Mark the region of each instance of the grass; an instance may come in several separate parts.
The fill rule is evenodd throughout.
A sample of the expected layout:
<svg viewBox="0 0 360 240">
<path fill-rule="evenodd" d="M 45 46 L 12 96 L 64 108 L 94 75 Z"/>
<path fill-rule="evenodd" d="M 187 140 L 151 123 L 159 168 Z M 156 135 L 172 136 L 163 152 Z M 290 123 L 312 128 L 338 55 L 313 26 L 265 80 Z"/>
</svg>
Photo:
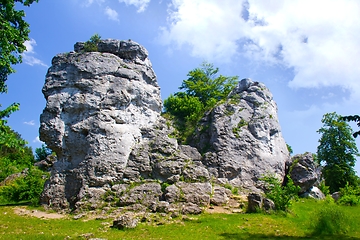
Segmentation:
<svg viewBox="0 0 360 240">
<path fill-rule="evenodd" d="M 140 223 L 136 229 L 120 230 L 110 228 L 112 221 L 111 219 L 103 220 L 75 220 L 70 217 L 66 219 L 47 220 L 28 216 L 20 216 L 14 213 L 14 206 L 8 206 L 0 207 L 0 239 L 81 239 L 99 238 L 106 239 L 180 239 L 228 239 L 232 240 L 243 239 L 360 239 L 360 222 L 357 218 L 360 213 L 360 207 L 340 206 L 335 206 L 347 216 L 347 232 L 339 235 L 327 235 L 327 233 L 315 232 L 316 228 L 323 225 L 317 224 L 319 220 L 318 214 L 320 209 L 324 209 L 330 206 L 325 202 L 319 202 L 311 200 L 305 200 L 294 203 L 291 213 L 265 215 L 260 213 L 252 214 L 204 214 L 197 216 L 190 216 L 184 219 L 176 219 L 174 223 L 162 225 L 153 225 L 146 223 Z"/>
</svg>

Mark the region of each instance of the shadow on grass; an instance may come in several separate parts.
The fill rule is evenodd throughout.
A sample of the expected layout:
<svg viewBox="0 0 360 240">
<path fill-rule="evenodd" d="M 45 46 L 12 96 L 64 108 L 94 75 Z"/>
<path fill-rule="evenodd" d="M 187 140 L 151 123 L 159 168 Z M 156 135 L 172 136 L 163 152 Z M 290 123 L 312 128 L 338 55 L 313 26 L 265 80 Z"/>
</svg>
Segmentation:
<svg viewBox="0 0 360 240">
<path fill-rule="evenodd" d="M 349 239 L 355 240 L 360 239 L 360 238 L 355 237 L 351 237 L 343 235 L 325 235 L 314 236 L 316 235 L 310 236 L 300 237 L 284 235 L 263 234 L 257 234 L 237 233 L 224 233 L 220 234 L 220 236 L 228 240 L 232 240 L 253 239 L 302 239 L 323 239 L 327 240 L 340 239 Z"/>
<path fill-rule="evenodd" d="M 5 203 L 0 203 L 0 207 L 13 206 L 27 206 L 31 205 L 31 202 L 27 201 L 23 201 L 25 202 L 21 202 Z"/>
</svg>

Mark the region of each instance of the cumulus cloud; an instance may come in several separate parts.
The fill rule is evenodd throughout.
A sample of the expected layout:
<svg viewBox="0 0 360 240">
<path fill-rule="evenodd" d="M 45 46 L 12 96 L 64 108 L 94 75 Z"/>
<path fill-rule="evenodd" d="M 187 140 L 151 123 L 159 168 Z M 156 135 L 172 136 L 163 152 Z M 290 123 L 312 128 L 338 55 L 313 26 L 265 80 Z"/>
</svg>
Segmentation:
<svg viewBox="0 0 360 240">
<path fill-rule="evenodd" d="M 23 62 L 31 66 L 38 65 L 46 67 L 49 67 L 44 62 L 37 58 L 33 56 L 35 54 L 34 47 L 35 45 L 36 47 L 36 42 L 34 39 L 30 39 L 30 40 L 24 42 L 24 44 L 26 47 L 26 51 L 22 53 Z"/>
<path fill-rule="evenodd" d="M 119 20 L 117 11 L 110 8 L 111 7 L 106 7 L 105 9 L 105 13 L 108 17 L 111 20 L 116 21 L 118 22 Z"/>
<path fill-rule="evenodd" d="M 24 124 L 32 126 L 36 125 L 35 124 L 35 122 L 36 121 L 32 120 L 28 122 L 26 121 L 25 120 Z"/>
<path fill-rule="evenodd" d="M 33 141 L 33 143 L 42 143 L 43 145 L 44 141 L 43 143 L 39 138 L 39 136 L 37 136 Z"/>
<path fill-rule="evenodd" d="M 360 47 L 358 43 L 360 38 L 360 2 L 355 0 L 338 1 L 334 0 L 295 0 L 291 1 L 281 0 L 274 1 L 242 0 L 228 0 L 224 1 L 210 0 L 172 0 L 169 10 L 168 25 L 163 28 L 160 36 L 163 43 L 180 48 L 189 48 L 191 55 L 212 60 L 229 61 L 239 54 L 244 54 L 254 61 L 261 61 L 266 63 L 283 65 L 294 70 L 294 78 L 288 83 L 291 88 L 311 88 L 339 86 L 350 90 L 353 96 L 360 95 L 360 82 L 358 78 L 360 74 L 360 69 L 357 62 L 360 57 Z"/>
<path fill-rule="evenodd" d="M 126 4 L 127 5 L 133 5 L 138 9 L 137 12 L 141 12 L 145 11 L 150 1 L 151 0 L 119 0 L 120 3 L 122 3 L 122 2 Z"/>
</svg>

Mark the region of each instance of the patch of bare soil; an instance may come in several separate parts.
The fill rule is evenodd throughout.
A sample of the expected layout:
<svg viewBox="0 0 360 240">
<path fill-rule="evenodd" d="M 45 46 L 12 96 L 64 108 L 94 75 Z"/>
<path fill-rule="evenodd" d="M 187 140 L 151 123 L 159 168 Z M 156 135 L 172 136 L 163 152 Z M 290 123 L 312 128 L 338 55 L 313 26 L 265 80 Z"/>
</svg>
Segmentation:
<svg viewBox="0 0 360 240">
<path fill-rule="evenodd" d="M 228 214 L 232 213 L 229 209 L 219 206 L 212 206 L 204 211 L 207 213 L 224 213 Z"/>
<path fill-rule="evenodd" d="M 65 216 L 67 215 L 56 213 L 49 213 L 37 210 L 29 210 L 24 207 L 15 207 L 14 209 L 14 213 L 20 215 L 30 216 L 45 219 L 59 219 L 67 217 Z"/>
</svg>

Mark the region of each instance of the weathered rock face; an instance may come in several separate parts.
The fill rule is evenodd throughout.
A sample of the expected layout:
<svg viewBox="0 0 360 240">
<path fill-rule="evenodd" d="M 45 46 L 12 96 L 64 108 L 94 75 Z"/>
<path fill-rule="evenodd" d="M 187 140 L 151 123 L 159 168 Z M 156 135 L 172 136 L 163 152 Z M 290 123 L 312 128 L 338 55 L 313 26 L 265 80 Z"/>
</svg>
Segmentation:
<svg viewBox="0 0 360 240">
<path fill-rule="evenodd" d="M 287 173 L 293 181 L 296 186 L 300 186 L 300 193 L 304 193 L 311 189 L 314 186 L 318 186 L 321 175 L 316 166 L 314 162 L 313 157 L 311 153 L 306 153 L 304 154 L 298 154 L 292 157 L 291 160 L 286 163 L 287 170 L 286 171 Z"/>
<path fill-rule="evenodd" d="M 59 160 L 55 163 L 50 183 L 46 186 L 43 199 L 50 204 L 54 204 L 63 207 L 74 204 L 77 200 L 83 197 L 85 188 L 103 186 L 108 183 L 121 181 L 133 147 L 140 141 L 142 135 L 141 128 L 152 128 L 159 118 L 162 106 L 160 95 L 160 89 L 157 83 L 155 74 L 147 57 L 147 51 L 137 43 L 113 40 L 104 40 L 99 45 L 99 49 L 104 52 L 72 52 L 55 56 L 46 76 L 46 81 L 42 91 L 48 103 L 41 116 L 40 139 L 56 152 Z"/>
<path fill-rule="evenodd" d="M 277 115 L 277 106 L 273 99 L 271 92 L 262 84 L 258 82 L 254 82 L 249 79 L 244 79 L 239 82 L 237 87 L 231 92 L 227 101 L 223 104 L 221 104 L 216 107 L 204 117 L 197 135 L 194 140 L 193 145 L 205 153 L 204 163 L 214 177 L 228 181 L 233 185 L 256 191 L 258 180 L 262 175 L 270 173 L 275 174 L 280 178 L 283 178 L 285 171 L 285 163 L 289 158 L 289 154 L 284 140 L 282 136 Z"/>
<path fill-rule="evenodd" d="M 52 167 L 50 180 L 46 183 L 41 201 L 55 209 L 93 209 L 106 205 L 140 210 L 147 209 L 160 212 L 185 213 L 200 213 L 201 208 L 210 204 L 224 205 L 231 201 L 231 191 L 224 188 L 225 184 L 252 190 L 259 191 L 257 183 L 262 174 L 274 173 L 281 177 L 285 174 L 285 163 L 289 155 L 278 124 L 276 105 L 268 89 L 262 84 L 246 79 L 241 81 L 224 104 L 220 104 L 205 116 L 191 146 L 178 145 L 176 139 L 169 137 L 174 130 L 169 122 L 160 116 L 162 107 L 159 87 L 145 48 L 132 41 L 102 40 L 98 45 L 98 52 L 83 52 L 84 43 L 75 43 L 75 52 L 55 56 L 48 71 L 43 91 L 47 104 L 41 116 L 40 137 L 57 155 L 57 160 Z"/>
</svg>

